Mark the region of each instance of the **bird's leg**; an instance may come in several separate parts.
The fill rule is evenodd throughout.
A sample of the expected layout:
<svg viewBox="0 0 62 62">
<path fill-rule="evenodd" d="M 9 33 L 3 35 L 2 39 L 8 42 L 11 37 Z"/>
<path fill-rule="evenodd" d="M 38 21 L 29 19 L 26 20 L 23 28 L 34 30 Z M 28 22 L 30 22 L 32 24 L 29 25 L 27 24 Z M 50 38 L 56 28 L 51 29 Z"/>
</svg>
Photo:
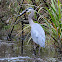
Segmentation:
<svg viewBox="0 0 62 62">
<path fill-rule="evenodd" d="M 39 45 L 39 49 L 38 53 L 40 56 L 40 51 L 41 47 Z"/>
<path fill-rule="evenodd" d="M 35 56 L 36 54 L 36 46 L 34 42 L 33 41 L 34 45 L 33 48 L 34 46 L 33 50 Z"/>
</svg>

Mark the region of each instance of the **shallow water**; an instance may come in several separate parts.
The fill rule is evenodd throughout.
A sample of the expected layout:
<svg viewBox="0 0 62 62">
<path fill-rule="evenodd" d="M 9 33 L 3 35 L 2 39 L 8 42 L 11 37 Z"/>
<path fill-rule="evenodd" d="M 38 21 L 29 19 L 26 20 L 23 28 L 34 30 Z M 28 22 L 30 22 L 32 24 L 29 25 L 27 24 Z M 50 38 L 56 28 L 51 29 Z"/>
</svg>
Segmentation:
<svg viewBox="0 0 62 62">
<path fill-rule="evenodd" d="M 24 43 L 23 56 L 21 53 L 21 46 L 20 42 L 10 41 L 8 41 L 0 40 L 0 62 L 62 62 L 62 54 L 60 54 L 56 52 L 55 51 L 55 50 L 51 48 L 52 49 L 47 48 L 41 49 L 40 54 L 38 52 L 38 48 L 36 52 L 38 53 L 35 55 L 34 56 L 33 49 L 32 43 L 31 45 L 25 45 Z"/>
</svg>

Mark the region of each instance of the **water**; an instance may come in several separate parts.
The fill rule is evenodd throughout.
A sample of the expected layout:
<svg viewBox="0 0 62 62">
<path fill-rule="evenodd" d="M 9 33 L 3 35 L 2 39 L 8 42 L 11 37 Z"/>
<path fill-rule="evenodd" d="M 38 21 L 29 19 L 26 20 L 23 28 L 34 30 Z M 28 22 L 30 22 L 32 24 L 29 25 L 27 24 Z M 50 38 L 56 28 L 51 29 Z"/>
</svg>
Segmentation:
<svg viewBox="0 0 62 62">
<path fill-rule="evenodd" d="M 23 55 L 21 53 L 21 42 L 10 41 L 0 40 L 0 62 L 62 62 L 62 54 L 60 54 L 56 52 L 55 51 L 55 50 L 51 48 L 47 48 L 41 49 L 40 53 L 41 52 L 39 56 L 38 52 L 38 48 L 36 52 L 38 53 L 37 54 L 36 57 L 33 52 L 33 48 L 32 44 L 28 45 L 24 44 Z"/>
</svg>

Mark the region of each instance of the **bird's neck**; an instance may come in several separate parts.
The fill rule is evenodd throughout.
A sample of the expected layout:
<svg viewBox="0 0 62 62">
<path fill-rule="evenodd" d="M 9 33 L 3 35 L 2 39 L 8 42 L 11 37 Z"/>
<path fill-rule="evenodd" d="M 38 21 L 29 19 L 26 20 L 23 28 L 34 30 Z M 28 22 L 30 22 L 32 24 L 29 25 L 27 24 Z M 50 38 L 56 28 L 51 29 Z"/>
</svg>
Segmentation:
<svg viewBox="0 0 62 62">
<path fill-rule="evenodd" d="M 32 19 L 32 18 L 34 15 L 34 10 L 32 10 L 30 14 L 28 16 L 28 20 L 31 27 L 32 27 L 32 26 L 34 23 Z"/>
<path fill-rule="evenodd" d="M 31 27 L 32 27 L 32 26 L 34 23 L 32 19 L 30 18 L 28 18 L 29 23 Z"/>
</svg>

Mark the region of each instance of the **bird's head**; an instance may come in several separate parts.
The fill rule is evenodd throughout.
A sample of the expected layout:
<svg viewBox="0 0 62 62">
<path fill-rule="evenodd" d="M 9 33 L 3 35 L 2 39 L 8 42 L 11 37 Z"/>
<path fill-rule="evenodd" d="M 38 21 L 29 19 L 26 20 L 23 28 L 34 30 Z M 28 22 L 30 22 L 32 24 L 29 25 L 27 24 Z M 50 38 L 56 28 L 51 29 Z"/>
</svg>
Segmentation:
<svg viewBox="0 0 62 62">
<path fill-rule="evenodd" d="M 26 13 L 33 12 L 34 12 L 34 9 L 31 7 L 28 8 L 23 11 L 21 12 L 23 13 L 19 13 L 21 14 L 17 16 L 21 16 Z"/>
<path fill-rule="evenodd" d="M 32 18 L 34 15 L 35 10 L 31 7 L 27 8 L 27 10 L 28 15 L 29 13 L 28 18 Z"/>
<path fill-rule="evenodd" d="M 29 7 L 28 9 L 27 7 L 27 12 L 30 12 L 35 10 L 31 7 Z"/>
</svg>

